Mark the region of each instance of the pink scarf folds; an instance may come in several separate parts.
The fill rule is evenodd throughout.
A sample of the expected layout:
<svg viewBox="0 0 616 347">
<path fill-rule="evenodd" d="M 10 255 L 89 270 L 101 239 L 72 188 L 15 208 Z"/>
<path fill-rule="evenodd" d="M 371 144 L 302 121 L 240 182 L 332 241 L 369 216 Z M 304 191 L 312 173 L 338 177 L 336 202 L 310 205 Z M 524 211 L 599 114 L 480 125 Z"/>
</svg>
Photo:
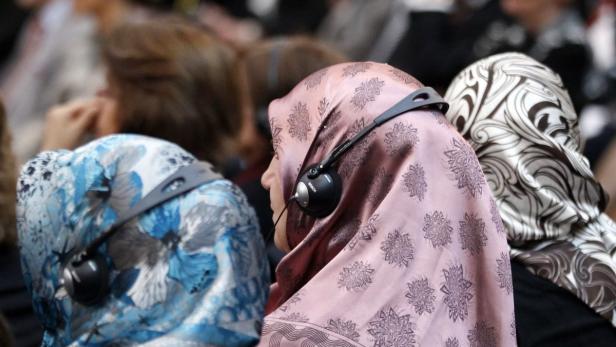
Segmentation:
<svg viewBox="0 0 616 347">
<path fill-rule="evenodd" d="M 512 283 L 508 248 L 502 224 L 474 151 L 438 111 L 412 111 L 393 119 L 373 131 L 343 156 L 336 166 L 343 182 L 342 198 L 335 212 L 322 219 L 314 219 L 303 214 L 294 202 L 289 205 L 286 229 L 291 252 L 284 257 L 276 271 L 279 281 L 272 286 L 260 346 L 516 346 Z M 290 94 L 271 103 L 269 113 L 275 155 L 278 161 L 284 199 L 291 197 L 299 173 L 325 157 L 334 147 L 355 134 L 385 110 L 421 86 L 413 77 L 388 65 L 369 62 L 336 65 L 316 72 L 296 86 Z"/>
</svg>

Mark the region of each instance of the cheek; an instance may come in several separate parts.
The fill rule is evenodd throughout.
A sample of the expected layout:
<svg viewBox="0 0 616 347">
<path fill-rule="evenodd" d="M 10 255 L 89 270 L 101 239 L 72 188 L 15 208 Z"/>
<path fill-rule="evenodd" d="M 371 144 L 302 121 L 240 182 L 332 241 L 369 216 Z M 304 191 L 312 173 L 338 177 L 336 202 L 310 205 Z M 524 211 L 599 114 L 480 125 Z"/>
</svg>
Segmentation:
<svg viewBox="0 0 616 347">
<path fill-rule="evenodd" d="M 96 136 L 100 137 L 112 134 L 119 132 L 120 127 L 119 126 L 117 108 L 117 103 L 112 99 L 107 99 L 103 108 L 97 120 L 96 129 Z"/>
<path fill-rule="evenodd" d="M 290 249 L 287 238 L 286 229 L 286 212 L 282 217 L 275 229 L 274 239 L 274 243 L 277 248 L 282 251 L 288 253 Z"/>
<path fill-rule="evenodd" d="M 282 195 L 282 189 L 281 180 L 279 176 L 279 161 L 274 157 L 271 161 L 269 166 L 263 175 L 261 181 L 261 183 L 265 189 L 269 190 L 271 199 L 272 207 L 276 207 L 280 206 L 280 202 L 283 200 Z"/>
<path fill-rule="evenodd" d="M 284 200 L 282 194 L 282 188 L 278 179 L 277 180 L 276 178 L 271 187 L 271 196 L 272 202 L 276 207 L 281 208 L 282 208 L 284 204 Z"/>
</svg>

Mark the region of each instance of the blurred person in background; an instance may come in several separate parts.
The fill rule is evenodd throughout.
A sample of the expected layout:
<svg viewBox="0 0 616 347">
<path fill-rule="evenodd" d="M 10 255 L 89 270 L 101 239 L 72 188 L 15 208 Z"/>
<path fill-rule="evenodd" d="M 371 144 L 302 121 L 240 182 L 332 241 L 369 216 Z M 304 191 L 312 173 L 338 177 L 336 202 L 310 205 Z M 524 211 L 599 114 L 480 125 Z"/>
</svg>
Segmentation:
<svg viewBox="0 0 616 347">
<path fill-rule="evenodd" d="M 327 43 L 338 49 L 345 54 L 352 60 L 363 60 L 367 59 L 380 34 L 390 18 L 390 14 L 391 9 L 395 8 L 394 3 L 398 1 L 388 0 L 375 1 L 367 0 L 340 0 L 338 1 L 330 1 L 330 9 L 317 31 L 317 37 Z"/>
<path fill-rule="evenodd" d="M 8 335 L 14 337 L 16 347 L 35 347 L 40 345 L 42 333 L 42 328 L 33 312 L 31 302 L 21 272 L 17 239 L 15 207 L 17 175 L 16 161 L 11 150 L 11 137 L 1 99 L 0 102 L 0 209 L 1 213 L 0 218 L 0 314 L 7 318 L 6 325 Z M 0 346 L 4 346 L 3 342 L 0 336 Z"/>
<path fill-rule="evenodd" d="M 223 39 L 235 44 L 244 44 L 254 42 L 265 37 L 302 34 L 309 35 L 314 33 L 327 13 L 329 0 L 313 0 L 309 1 L 299 0 L 206 0 L 200 2 L 196 15 L 202 23 Z"/>
<path fill-rule="evenodd" d="M 597 178 L 611 198 L 608 203 L 606 212 L 612 219 L 616 219 L 616 161 L 616 12 L 616 0 L 603 0 L 597 7 L 594 22 L 590 29 L 590 41 L 594 53 L 596 69 L 587 86 L 592 98 L 593 105 L 585 111 L 583 120 L 581 124 L 582 130 L 586 130 L 583 134 L 589 137 L 584 150 L 585 154 L 589 159 Z"/>
<path fill-rule="evenodd" d="M 388 62 L 414 75 L 439 89 L 444 90 L 455 75 L 464 67 L 478 59 L 497 53 L 512 51 L 524 52 L 553 69 L 561 75 L 578 111 L 582 109 L 586 103 L 586 97 L 583 91 L 583 83 L 592 64 L 592 55 L 586 43 L 585 26 L 572 0 L 441 0 L 437 1 L 409 0 L 406 2 L 410 9 L 407 32 L 403 36 Z"/>
<path fill-rule="evenodd" d="M 36 152 L 39 147 L 46 112 L 49 107 L 78 97 L 94 95 L 101 85 L 103 78 L 102 71 L 95 69 L 99 62 L 99 54 L 95 40 L 95 26 L 91 19 L 75 14 L 72 8 L 73 0 L 17 0 L 19 5 L 30 10 L 31 14 L 23 28 L 12 56 L 0 70 L 0 93 L 5 101 L 9 125 L 14 135 L 14 143 L 13 147 L 19 162 L 23 162 Z"/>
<path fill-rule="evenodd" d="M 510 51 L 518 51 L 526 54 L 549 67 L 560 75 L 571 97 L 576 111 L 580 112 L 587 102 L 583 89 L 583 85 L 592 65 L 592 54 L 586 42 L 586 27 L 580 14 L 576 9 L 573 0 L 500 0 L 503 11 L 514 19 L 514 23 L 507 25 L 502 22 L 495 22 L 487 30 L 485 35 L 477 43 L 478 59 L 492 54 Z"/>
<path fill-rule="evenodd" d="M 240 131 L 242 120 L 239 103 L 239 92 L 233 70 L 235 51 L 190 22 L 175 18 L 157 19 L 123 23 L 111 31 L 103 45 L 103 55 L 107 72 L 107 87 L 94 99 L 82 100 L 55 107 L 49 111 L 42 149 L 73 148 L 82 143 L 88 134 L 97 137 L 115 133 L 133 133 L 151 136 L 177 143 L 201 160 L 206 160 L 220 168 L 226 158 L 234 152 L 234 139 Z"/>
<path fill-rule="evenodd" d="M 271 20 L 265 24 L 266 32 L 271 35 L 314 34 L 330 8 L 328 2 L 336 2 L 340 0 L 313 0 L 309 1 L 299 0 L 277 0 L 274 11 L 271 15 Z"/>
<path fill-rule="evenodd" d="M 94 252 L 108 265 L 108 272 L 98 277 L 96 288 L 72 285 L 66 281 L 65 263 L 103 233 L 141 201 L 159 197 L 150 193 L 179 169 L 195 163 L 196 158 L 175 144 L 140 135 L 112 135 L 92 142 L 73 151 L 60 150 L 41 153 L 22 167 L 17 190 L 17 225 L 24 278 L 30 292 L 34 309 L 44 328 L 43 346 L 250 346 L 258 342 L 269 285 L 269 270 L 255 214 L 240 189 L 214 172 L 208 164 L 201 165 L 204 182 L 182 194 L 157 204 L 126 222 Z M 92 277 L 82 280 L 92 285 Z"/>
<path fill-rule="evenodd" d="M 0 67 L 3 66 L 12 53 L 19 35 L 18 35 L 21 28 L 27 19 L 28 11 L 20 7 L 13 1 L 0 1 Z"/>
<path fill-rule="evenodd" d="M 240 53 L 235 71 L 242 90 L 242 127 L 239 137 L 238 151 L 241 162 L 235 164 L 235 168 L 229 173 L 233 181 L 239 185 L 247 196 L 248 200 L 256 210 L 264 237 L 271 231 L 273 224 L 268 192 L 260 185 L 260 178 L 272 159 L 272 139 L 267 112 L 269 103 L 288 94 L 296 84 L 312 73 L 325 67 L 345 61 L 345 57 L 331 47 L 305 36 L 295 36 L 268 40 L 244 47 Z M 267 246 L 272 272 L 282 255 L 269 239 Z"/>
<path fill-rule="evenodd" d="M 595 169 L 597 179 L 611 198 L 607 204 L 605 212 L 614 220 L 616 220 L 616 166 L 616 140 L 612 136 L 612 141 L 609 143 Z"/>
<path fill-rule="evenodd" d="M 388 63 L 409 73 L 440 91 L 445 91 L 451 80 L 461 69 L 477 59 L 478 55 L 487 53 L 477 51 L 475 47 L 476 43 L 485 33 L 488 27 L 505 19 L 498 0 L 402 0 L 406 8 L 405 29 L 390 55 L 385 57 Z"/>
<path fill-rule="evenodd" d="M 581 152 L 581 141 L 576 111 L 561 78 L 550 68 L 523 54 L 504 53 L 481 60 L 464 69 L 453 81 L 444 98 L 451 104 L 447 117 L 474 149 L 495 199 L 492 205 L 493 218 L 502 220 L 505 227 L 499 231 L 511 246 L 514 301 L 518 342 L 520 346 L 616 346 L 616 225 L 604 212 L 608 199 Z"/>
<path fill-rule="evenodd" d="M 582 137 L 586 140 L 584 152 L 594 170 L 598 169 L 598 163 L 612 141 L 616 132 L 616 1 L 612 0 L 598 1 L 589 21 L 588 41 L 593 53 L 593 68 L 583 87 L 589 103 L 580 116 L 580 129 Z M 597 171 L 599 180 L 603 182 L 604 176 Z"/>
<path fill-rule="evenodd" d="M 190 6 L 191 1 L 169 0 L 74 0 L 73 7 L 77 13 L 87 15 L 93 17 L 96 22 L 98 33 L 101 39 L 106 35 L 117 25 L 124 22 L 144 20 L 172 12 L 183 14 L 187 14 L 196 9 L 196 5 Z"/>
</svg>

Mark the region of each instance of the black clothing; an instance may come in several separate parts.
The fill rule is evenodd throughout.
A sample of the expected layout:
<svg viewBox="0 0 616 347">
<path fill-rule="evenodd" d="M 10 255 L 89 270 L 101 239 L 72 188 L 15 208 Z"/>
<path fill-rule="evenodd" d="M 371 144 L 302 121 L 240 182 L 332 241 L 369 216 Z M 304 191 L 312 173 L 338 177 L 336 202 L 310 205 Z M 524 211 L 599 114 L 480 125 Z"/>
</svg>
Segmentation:
<svg viewBox="0 0 616 347">
<path fill-rule="evenodd" d="M 557 20 L 535 36 L 530 34 L 520 25 L 515 23 L 502 12 L 498 1 L 488 1 L 485 5 L 457 20 L 454 14 L 439 12 L 410 12 L 409 29 L 399 43 L 388 63 L 414 76 L 425 84 L 444 92 L 458 72 L 475 61 L 495 54 L 514 51 L 524 53 L 549 67 L 559 74 L 570 95 L 575 108 L 579 112 L 586 103 L 583 85 L 592 65 L 591 53 L 585 42 L 585 29 L 579 17 L 572 11 L 564 11 Z"/>
<path fill-rule="evenodd" d="M 492 23 L 504 18 L 499 2 L 493 0 L 488 2 L 483 6 L 458 16 L 442 12 L 409 12 L 409 27 L 391 56 L 388 63 L 412 75 L 424 83 L 442 91 L 446 89 L 455 75 L 468 65 L 474 62 L 479 56 L 472 50 L 475 43 Z"/>
<path fill-rule="evenodd" d="M 0 68 L 9 59 L 15 48 L 20 31 L 28 16 L 28 12 L 18 7 L 14 2 L 16 1 L 8 0 L 6 1 L 0 1 Z"/>
<path fill-rule="evenodd" d="M 36 347 L 40 346 L 43 334 L 43 328 L 34 313 L 31 298 L 25 287 L 20 267 L 20 261 L 18 249 L 15 247 L 2 247 L 0 250 L 0 311 L 7 319 L 16 342 L 15 346 L 20 347 Z"/>
<path fill-rule="evenodd" d="M 534 275 L 521 264 L 512 260 L 511 265 L 513 278 L 514 298 L 518 347 L 535 346 L 551 346 L 566 347 L 591 346 L 595 347 L 610 346 L 616 346 L 616 328 L 607 320 L 599 315 L 570 292 L 541 277 Z"/>
</svg>

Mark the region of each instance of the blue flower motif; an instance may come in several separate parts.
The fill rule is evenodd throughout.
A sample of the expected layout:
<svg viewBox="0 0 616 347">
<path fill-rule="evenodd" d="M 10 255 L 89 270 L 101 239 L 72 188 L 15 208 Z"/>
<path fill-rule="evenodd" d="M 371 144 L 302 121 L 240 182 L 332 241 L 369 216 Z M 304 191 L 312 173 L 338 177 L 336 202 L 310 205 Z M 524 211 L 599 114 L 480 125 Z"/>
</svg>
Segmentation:
<svg viewBox="0 0 616 347">
<path fill-rule="evenodd" d="M 110 227 L 120 215 L 136 204 L 150 190 L 179 168 L 195 160 L 191 155 L 175 145 L 151 138 L 131 135 L 118 135 L 101 139 L 73 151 L 45 152 L 25 165 L 19 180 L 17 218 L 24 279 L 31 294 L 35 311 L 45 328 L 43 346 L 73 345 L 86 346 L 100 346 L 112 344 L 131 345 L 151 342 L 160 345 L 198 344 L 203 345 L 251 345 L 258 341 L 269 284 L 269 271 L 264 254 L 264 246 L 254 212 L 239 189 L 213 172 L 209 173 L 215 180 L 158 206 L 126 224 L 97 250 L 109 264 L 110 293 L 97 306 L 82 306 L 69 298 L 60 282 L 62 267 L 74 251 L 80 250 Z"/>
<path fill-rule="evenodd" d="M 142 229 L 147 231 L 152 236 L 156 238 L 161 239 L 170 232 L 178 231 L 180 222 L 179 205 L 177 200 L 172 200 L 163 206 L 154 209 L 150 212 L 145 214 L 143 218 L 140 219 L 140 224 Z"/>
<path fill-rule="evenodd" d="M 177 250 L 172 252 L 171 258 L 169 264 L 169 277 L 179 282 L 187 292 L 194 293 L 202 290 L 208 287 L 215 280 L 218 273 L 218 266 L 216 258 L 213 254 L 207 254 L 199 253 L 189 254 L 178 248 Z"/>
</svg>

